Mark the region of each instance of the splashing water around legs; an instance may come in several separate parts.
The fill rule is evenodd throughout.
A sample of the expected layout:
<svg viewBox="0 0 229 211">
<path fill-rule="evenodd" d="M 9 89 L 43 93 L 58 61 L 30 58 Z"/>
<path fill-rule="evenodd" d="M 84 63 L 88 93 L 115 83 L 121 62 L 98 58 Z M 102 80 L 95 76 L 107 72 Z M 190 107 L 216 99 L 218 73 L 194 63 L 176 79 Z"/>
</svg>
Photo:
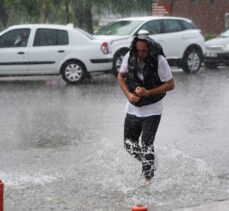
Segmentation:
<svg viewBox="0 0 229 211">
<path fill-rule="evenodd" d="M 124 145 L 126 149 L 129 154 L 133 155 L 133 157 L 142 162 L 142 174 L 146 180 L 145 179 L 145 183 L 150 183 L 151 178 L 154 176 L 155 167 L 154 162 L 155 164 L 154 146 L 149 146 L 146 148 L 142 148 L 137 144 L 128 139 L 124 140 Z"/>
<path fill-rule="evenodd" d="M 154 176 L 154 172 L 155 168 L 154 161 L 155 160 L 154 157 L 155 157 L 154 154 L 154 147 L 152 146 L 151 146 L 146 149 L 141 150 L 143 151 L 142 162 L 142 173 L 146 179 L 147 180 L 149 181 Z"/>
<path fill-rule="evenodd" d="M 127 114 L 126 116 L 124 130 L 124 146 L 129 154 L 131 154 L 133 157 L 142 162 L 142 175 L 144 176 L 146 184 L 147 183 L 149 183 L 151 179 L 154 175 L 155 165 L 154 145 L 153 145 L 156 133 L 160 120 L 161 116 L 159 115 L 155 116 L 143 117 L 140 118 L 132 115 Z M 141 144 L 139 140 L 139 139 L 141 135 Z"/>
<path fill-rule="evenodd" d="M 141 149 L 138 143 L 134 142 L 133 143 L 130 139 L 126 139 L 125 141 L 124 139 L 124 147 L 126 148 L 127 152 L 134 156 L 134 158 L 135 158 L 140 161 L 142 161 L 142 154 Z"/>
</svg>

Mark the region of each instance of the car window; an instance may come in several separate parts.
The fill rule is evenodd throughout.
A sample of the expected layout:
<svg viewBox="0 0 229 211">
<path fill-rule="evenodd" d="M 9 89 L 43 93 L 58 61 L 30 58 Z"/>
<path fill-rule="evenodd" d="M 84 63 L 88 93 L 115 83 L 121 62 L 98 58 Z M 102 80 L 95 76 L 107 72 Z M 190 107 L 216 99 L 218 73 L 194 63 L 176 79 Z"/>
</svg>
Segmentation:
<svg viewBox="0 0 229 211">
<path fill-rule="evenodd" d="M 69 43 L 68 32 L 64 30 L 50 29 L 37 29 L 34 40 L 34 46 L 49 46 L 62 45 L 66 45 Z"/>
<path fill-rule="evenodd" d="M 182 27 L 182 25 L 176 20 L 162 20 L 163 26 L 163 33 L 165 33 L 178 32 L 183 30 Z"/>
<path fill-rule="evenodd" d="M 183 20 L 179 20 L 179 22 L 182 26 L 184 31 L 185 30 L 192 29 L 196 29 L 197 28 L 192 22 L 188 22 Z"/>
<path fill-rule="evenodd" d="M 141 30 L 146 30 L 150 33 L 148 34 L 157 34 L 161 33 L 161 25 L 160 20 L 153 20 L 155 21 L 150 21 L 144 24 L 140 29 Z"/>
<path fill-rule="evenodd" d="M 123 21 L 118 21 L 109 23 L 106 25 L 102 27 L 97 31 L 94 33 L 97 35 L 129 35 L 139 26 L 142 21 L 137 21 L 121 20 Z"/>
<path fill-rule="evenodd" d="M 27 46 L 28 41 L 30 33 L 30 29 L 26 28 L 21 28 L 23 29 L 17 29 L 11 30 L 3 34 L 0 38 L 0 48 L 13 47 L 23 47 Z"/>
</svg>

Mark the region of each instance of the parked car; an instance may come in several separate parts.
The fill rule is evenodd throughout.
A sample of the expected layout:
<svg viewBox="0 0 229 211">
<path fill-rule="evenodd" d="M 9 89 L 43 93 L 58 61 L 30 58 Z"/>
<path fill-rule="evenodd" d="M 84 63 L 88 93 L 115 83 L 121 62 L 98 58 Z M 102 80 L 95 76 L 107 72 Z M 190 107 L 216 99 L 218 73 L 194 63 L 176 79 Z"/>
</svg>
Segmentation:
<svg viewBox="0 0 229 211">
<path fill-rule="evenodd" d="M 76 84 L 83 80 L 87 74 L 99 71 L 110 71 L 112 68 L 112 56 L 109 52 L 109 43 L 106 41 L 96 39 L 86 32 L 80 29 L 73 28 L 73 26 L 54 25 L 44 24 L 27 24 L 25 25 L 19 25 L 13 26 L 0 33 L 0 75 L 27 75 L 50 74 L 61 74 L 64 80 L 69 84 Z"/>
<path fill-rule="evenodd" d="M 129 47 L 133 37 L 137 34 L 139 30 L 147 30 L 153 39 L 161 44 L 164 50 L 166 56 L 170 64 L 175 66 L 182 67 L 185 72 L 190 73 L 194 73 L 198 71 L 201 65 L 203 58 L 204 47 L 205 47 L 204 38 L 200 30 L 193 24 L 191 20 L 185 18 L 173 17 L 162 17 L 150 16 L 148 17 L 133 17 L 118 19 L 103 26 L 95 32 L 95 37 L 102 40 L 106 38 L 111 42 L 111 49 L 114 56 L 113 67 L 114 71 L 118 71 L 120 67 L 123 58 L 125 54 L 129 51 Z"/>
<path fill-rule="evenodd" d="M 205 42 L 206 46 L 205 58 L 204 62 L 206 67 L 212 69 L 217 68 L 217 67 L 220 63 L 223 64 L 228 65 L 229 63 L 229 30 L 224 31 L 226 32 L 221 33 L 221 35 L 220 36 L 209 40 Z"/>
</svg>

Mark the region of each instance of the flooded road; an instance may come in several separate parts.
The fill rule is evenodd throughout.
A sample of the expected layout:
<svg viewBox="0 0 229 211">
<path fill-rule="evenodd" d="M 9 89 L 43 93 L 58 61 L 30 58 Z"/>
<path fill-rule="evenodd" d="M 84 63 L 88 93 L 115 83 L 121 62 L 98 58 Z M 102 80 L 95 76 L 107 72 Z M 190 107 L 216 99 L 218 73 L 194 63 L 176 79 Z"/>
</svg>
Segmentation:
<svg viewBox="0 0 229 211">
<path fill-rule="evenodd" d="M 68 210 L 73 211 L 129 211 L 135 204 L 143 204 L 153 211 L 170 211 L 175 208 L 193 206 L 212 200 L 221 200 L 229 198 L 229 135 L 229 68 L 223 67 L 218 70 L 208 70 L 202 69 L 198 74 L 188 75 L 178 70 L 174 70 L 174 77 L 176 84 L 175 90 L 168 93 L 164 103 L 164 111 L 155 142 L 158 165 L 151 187 L 147 189 L 141 187 L 139 180 L 141 169 L 140 163 L 136 161 L 124 150 L 122 141 L 123 135 L 124 108 L 126 100 L 113 76 L 109 75 L 92 77 L 79 86 L 68 86 L 58 77 L 51 77 L 47 79 L 41 77 L 25 78 L 0 78 L 0 174 L 0 178 L 5 184 L 5 211 L 47 211 L 51 210 L 58 211 Z"/>
</svg>

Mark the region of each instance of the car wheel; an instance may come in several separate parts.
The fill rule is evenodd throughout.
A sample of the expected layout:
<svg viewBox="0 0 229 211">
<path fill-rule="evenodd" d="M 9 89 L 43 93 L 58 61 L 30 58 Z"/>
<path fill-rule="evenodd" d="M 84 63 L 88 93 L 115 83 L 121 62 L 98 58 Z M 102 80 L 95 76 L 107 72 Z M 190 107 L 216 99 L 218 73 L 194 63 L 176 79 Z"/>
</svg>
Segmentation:
<svg viewBox="0 0 229 211">
<path fill-rule="evenodd" d="M 216 62 L 205 62 L 205 67 L 208 69 L 213 69 L 218 68 L 216 67 L 220 64 Z"/>
<path fill-rule="evenodd" d="M 195 48 L 190 48 L 192 49 L 188 49 L 184 55 L 182 65 L 182 69 L 187 73 L 195 73 L 199 71 L 203 58 L 201 51 Z"/>
<path fill-rule="evenodd" d="M 86 74 L 86 70 L 84 66 L 81 62 L 73 60 L 67 62 L 63 65 L 61 73 L 64 80 L 67 84 L 77 84 L 83 80 L 85 78 Z"/>
<path fill-rule="evenodd" d="M 120 51 L 119 51 L 114 55 L 113 64 L 113 71 L 115 76 L 117 76 L 118 73 L 122 63 L 124 57 L 129 50 L 127 49 L 124 50 L 124 49 Z"/>
</svg>

